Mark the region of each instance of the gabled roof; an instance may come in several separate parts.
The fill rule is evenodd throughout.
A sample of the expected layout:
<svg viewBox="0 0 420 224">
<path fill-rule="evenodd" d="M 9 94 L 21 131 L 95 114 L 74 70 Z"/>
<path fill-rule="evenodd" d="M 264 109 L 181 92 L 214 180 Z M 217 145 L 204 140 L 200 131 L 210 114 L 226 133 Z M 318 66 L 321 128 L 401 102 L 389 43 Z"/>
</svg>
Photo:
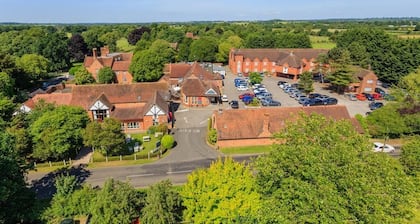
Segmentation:
<svg viewBox="0 0 420 224">
<path fill-rule="evenodd" d="M 113 106 L 111 102 L 110 103 L 107 97 L 106 97 L 104 93 L 102 93 L 97 99 L 92 102 L 91 103 L 89 106 L 90 109 L 93 105 L 95 103 L 98 101 L 99 101 L 103 104 L 109 108 L 112 108 Z"/>
<path fill-rule="evenodd" d="M 217 127 L 218 137 L 220 140 L 237 139 L 254 139 L 266 136 L 267 132 L 273 134 L 282 130 L 288 122 L 298 119 L 299 111 L 308 114 L 315 113 L 320 114 L 335 120 L 341 120 L 343 119 L 348 120 L 354 124 L 358 123 L 351 119 L 346 107 L 342 105 L 334 105 L 332 106 L 300 107 L 261 108 L 255 109 L 224 110 L 223 112 L 214 112 L 215 120 L 215 124 Z M 356 125 L 357 130 L 362 133 L 362 127 Z"/>
<path fill-rule="evenodd" d="M 164 69 L 164 74 L 168 76 L 170 78 L 183 78 L 191 68 L 191 65 L 190 65 L 186 63 L 178 63 L 174 64 L 170 63 L 171 64 L 165 64 Z"/>
<path fill-rule="evenodd" d="M 115 61 L 112 66 L 112 70 L 115 71 L 128 71 L 131 63 L 130 61 Z"/>
<path fill-rule="evenodd" d="M 192 76 L 185 80 L 184 80 L 183 84 L 181 88 L 182 93 L 186 96 L 215 96 L 213 95 L 206 95 L 206 93 L 209 89 L 213 89 L 217 94 L 218 95 L 220 95 L 220 91 L 218 87 L 211 81 L 207 80 L 203 80 L 195 76 Z"/>
<path fill-rule="evenodd" d="M 114 109 L 111 111 L 110 116 L 121 121 L 128 121 L 132 120 L 134 121 L 140 119 L 138 118 L 143 118 L 144 114 L 146 113 L 145 109 L 146 107 L 146 103 L 144 102 L 140 102 L 136 103 L 126 103 L 116 104 L 114 105 Z"/>
<path fill-rule="evenodd" d="M 363 78 L 369 74 L 374 74 L 374 72 L 370 70 L 361 68 L 361 67 L 354 66 L 351 68 L 354 72 L 353 77 L 357 78 L 358 80 L 362 80 Z"/>
<path fill-rule="evenodd" d="M 102 56 L 98 57 L 90 56 L 86 56 L 83 63 L 84 67 L 90 67 L 95 61 L 99 62 L 102 66 L 112 68 L 112 70 L 117 71 L 128 71 L 133 55 L 133 53 L 120 53 L 116 52 L 118 53 L 112 53 Z"/>
<path fill-rule="evenodd" d="M 292 51 L 288 56 L 278 62 L 279 65 L 283 65 L 287 64 L 290 66 L 288 67 L 300 68 L 302 64 L 302 59 L 297 57 Z"/>
</svg>

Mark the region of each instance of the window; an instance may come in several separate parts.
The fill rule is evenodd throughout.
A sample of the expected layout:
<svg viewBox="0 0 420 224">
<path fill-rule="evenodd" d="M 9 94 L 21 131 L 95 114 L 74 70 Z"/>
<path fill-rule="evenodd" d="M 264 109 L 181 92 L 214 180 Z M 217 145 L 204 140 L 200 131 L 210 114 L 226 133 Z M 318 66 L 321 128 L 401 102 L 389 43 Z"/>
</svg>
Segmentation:
<svg viewBox="0 0 420 224">
<path fill-rule="evenodd" d="M 251 63 L 247 62 L 245 64 L 246 66 L 250 66 L 248 65 Z"/>
<path fill-rule="evenodd" d="M 283 73 L 287 74 L 288 72 L 288 67 L 283 67 Z"/>
<path fill-rule="evenodd" d="M 99 120 L 101 121 L 108 117 L 109 117 L 109 115 L 108 110 L 94 110 L 93 113 L 94 120 Z"/>
<path fill-rule="evenodd" d="M 275 66 L 275 62 L 272 62 L 272 65 Z"/>
<path fill-rule="evenodd" d="M 264 60 L 263 65 L 266 66 L 267 64 L 266 60 L 265 62 Z"/>
<path fill-rule="evenodd" d="M 247 67 L 245 70 L 245 73 L 248 73 L 249 71 L 249 69 Z"/>
<path fill-rule="evenodd" d="M 254 66 L 258 66 L 259 62 L 257 61 L 255 61 L 254 64 Z"/>
<path fill-rule="evenodd" d="M 139 127 L 139 122 L 128 122 L 127 124 L 127 128 L 130 129 L 138 129 Z"/>
<path fill-rule="evenodd" d="M 127 80 L 126 76 L 126 72 L 123 72 L 122 74 L 122 78 L 123 82 L 126 82 Z"/>
<path fill-rule="evenodd" d="M 372 84 L 373 82 L 373 80 L 367 80 L 368 85 L 369 84 Z"/>
<path fill-rule="evenodd" d="M 184 96 L 184 103 L 188 104 L 186 103 L 188 103 L 188 97 L 186 96 Z"/>
<path fill-rule="evenodd" d="M 124 130 L 125 128 L 125 123 L 121 123 L 121 130 Z"/>
</svg>

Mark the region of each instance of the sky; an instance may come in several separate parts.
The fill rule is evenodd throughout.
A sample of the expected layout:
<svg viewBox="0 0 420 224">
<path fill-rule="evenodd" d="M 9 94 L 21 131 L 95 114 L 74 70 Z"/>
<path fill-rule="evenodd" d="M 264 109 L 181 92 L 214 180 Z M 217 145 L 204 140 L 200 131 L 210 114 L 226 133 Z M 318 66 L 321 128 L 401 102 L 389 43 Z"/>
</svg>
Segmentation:
<svg viewBox="0 0 420 224">
<path fill-rule="evenodd" d="M 420 0 L 287 0 L 165 0 L 0 0 L 0 22 L 41 23 L 134 23 L 167 22 L 214 21 L 246 21 L 280 19 L 285 20 L 297 20 L 343 18 L 372 18 L 395 17 L 420 17 Z"/>
</svg>

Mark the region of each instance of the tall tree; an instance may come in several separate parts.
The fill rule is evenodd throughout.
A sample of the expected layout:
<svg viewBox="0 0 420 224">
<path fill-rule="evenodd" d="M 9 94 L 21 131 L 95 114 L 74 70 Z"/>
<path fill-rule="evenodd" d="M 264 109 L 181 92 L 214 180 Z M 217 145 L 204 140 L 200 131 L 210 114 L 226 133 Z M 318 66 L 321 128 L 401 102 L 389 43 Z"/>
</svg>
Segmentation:
<svg viewBox="0 0 420 224">
<path fill-rule="evenodd" d="M 99 122 L 93 121 L 88 124 L 85 129 L 83 133 L 83 139 L 85 145 L 91 146 L 95 149 L 99 150 L 102 154 L 107 155 L 116 155 L 124 149 L 125 137 L 121 130 L 121 122 L 115 119 L 111 118 L 106 118 L 103 122 Z"/>
<path fill-rule="evenodd" d="M 109 67 L 102 67 L 98 72 L 98 83 L 113 83 L 115 80 L 115 75 L 111 68 Z"/>
<path fill-rule="evenodd" d="M 217 43 L 215 38 L 211 37 L 203 37 L 201 38 L 193 41 L 190 46 L 190 51 L 189 60 L 191 61 L 212 62 L 215 60 L 215 56 L 217 51 Z"/>
<path fill-rule="evenodd" d="M 249 79 L 252 85 L 253 84 L 259 84 L 261 83 L 263 79 L 261 75 L 257 72 L 251 72 L 249 75 Z"/>
<path fill-rule="evenodd" d="M 420 136 L 416 135 L 418 136 L 413 136 L 407 140 L 403 146 L 400 160 L 405 169 L 408 174 L 415 175 L 420 177 Z"/>
<path fill-rule="evenodd" d="M 75 73 L 75 77 L 74 77 L 76 85 L 80 85 L 94 83 L 95 81 L 93 77 L 85 67 L 81 66 Z"/>
<path fill-rule="evenodd" d="M 83 37 L 81 34 L 77 33 L 73 35 L 72 35 L 68 42 L 68 49 L 71 60 L 75 62 L 80 62 L 84 60 L 85 55 L 87 55 L 89 51 L 88 51 L 86 42 L 85 42 Z"/>
<path fill-rule="evenodd" d="M 0 72 L 0 94 L 3 94 L 4 96 L 11 97 L 14 95 L 15 84 L 15 80 L 5 72 Z"/>
<path fill-rule="evenodd" d="M 138 51 L 140 52 L 135 53 L 132 62 L 130 66 L 130 71 L 133 75 L 134 80 L 138 82 L 144 82 L 157 81 L 163 74 L 163 70 L 164 64 L 174 61 L 175 52 L 170 46 L 168 42 L 163 40 L 155 40 L 148 50 Z"/>
<path fill-rule="evenodd" d="M 350 55 L 348 50 L 344 49 L 340 52 L 339 58 L 338 58 L 333 62 L 332 67 L 333 72 L 326 77 L 329 79 L 332 85 L 336 87 L 336 91 L 341 94 L 347 86 L 348 88 L 349 84 L 353 81 L 353 76 L 349 67 L 350 61 Z"/>
<path fill-rule="evenodd" d="M 42 39 L 40 44 L 38 48 L 38 53 L 46 58 L 50 61 L 48 69 L 50 71 L 59 71 L 67 69 L 70 65 L 70 58 L 68 48 L 68 40 L 67 36 L 63 33 L 57 32 L 53 32 L 55 33 L 50 33 Z"/>
<path fill-rule="evenodd" d="M 144 33 L 149 33 L 150 35 L 150 28 L 146 27 L 142 26 L 144 27 L 137 28 L 130 32 L 127 38 L 128 42 L 132 45 L 136 45 L 136 44 L 142 37 Z"/>
<path fill-rule="evenodd" d="M 182 219 L 182 213 L 181 198 L 179 194 L 173 187 L 169 180 L 165 180 L 153 185 L 148 189 L 146 198 L 145 199 L 145 206 L 142 210 L 142 219 L 144 223 L 164 224 L 179 223 Z"/>
<path fill-rule="evenodd" d="M 89 119 L 86 112 L 83 108 L 68 106 L 58 106 L 56 109 L 43 113 L 39 118 L 34 121 L 30 128 L 30 132 L 33 137 L 34 147 L 33 157 L 39 159 L 43 160 L 50 159 L 59 159 L 68 158 L 71 156 L 76 154 L 77 150 L 82 147 L 82 131 L 86 126 Z"/>
<path fill-rule="evenodd" d="M 302 88 L 304 93 L 307 94 L 308 94 L 314 90 L 313 83 L 313 75 L 311 72 L 307 71 L 304 71 L 299 77 L 299 79 L 298 84 L 300 88 Z"/>
<path fill-rule="evenodd" d="M 186 222 L 201 223 L 252 223 L 256 222 L 257 212 L 262 208 L 260 204 L 260 196 L 256 191 L 255 179 L 249 167 L 243 164 L 235 162 L 230 157 L 222 161 L 221 159 L 211 164 L 209 168 L 197 170 L 188 176 L 188 180 L 181 192 L 183 199 L 183 204 L 186 208 L 184 211 L 184 218 Z"/>
<path fill-rule="evenodd" d="M 40 55 L 34 54 L 26 54 L 16 60 L 16 65 L 20 68 L 27 74 L 31 77 L 31 80 L 37 80 L 46 76 L 47 73 L 49 68 L 49 60 L 44 57 Z"/>
<path fill-rule="evenodd" d="M 259 158 L 256 163 L 257 175 L 257 181 L 264 199 L 263 206 L 267 212 L 263 215 L 260 223 L 339 223 L 353 222 L 390 223 L 402 223 L 411 217 L 413 199 L 416 193 L 410 178 L 406 175 L 398 161 L 382 153 L 374 153 L 367 137 L 356 133 L 355 129 L 348 121 L 335 121 L 316 114 L 308 115 L 302 114 L 296 122 L 287 124 L 287 131 L 276 134 L 276 138 L 284 143 L 275 145 L 270 154 Z"/>
<path fill-rule="evenodd" d="M 239 36 L 235 35 L 231 36 L 230 36 L 225 40 L 220 42 L 218 46 L 218 51 L 216 55 L 216 61 L 226 63 L 228 60 L 229 54 L 231 49 L 234 48 L 241 48 L 243 45 L 243 41 Z"/>
<path fill-rule="evenodd" d="M 16 108 L 16 106 L 11 99 L 1 94 L 0 95 L 0 127 L 3 122 L 7 122 L 11 121 L 13 113 L 15 112 Z"/>
<path fill-rule="evenodd" d="M 27 171 L 27 167 L 23 159 L 16 154 L 13 147 L 14 144 L 13 137 L 8 134 L 5 130 L 0 128 L 0 168 L 2 171 L 2 178 L 0 178 L 0 223 L 10 224 L 30 222 L 34 220 L 32 211 L 35 198 L 32 192 L 27 187 L 25 182 L 24 175 Z"/>
<path fill-rule="evenodd" d="M 140 213 L 139 210 L 140 200 L 138 192 L 131 186 L 127 183 L 121 182 L 110 179 L 105 182 L 103 187 L 97 194 L 96 199 L 91 205 L 92 215 L 89 223 L 95 224 L 112 223 L 131 223 L 134 218 L 139 217 Z"/>
</svg>

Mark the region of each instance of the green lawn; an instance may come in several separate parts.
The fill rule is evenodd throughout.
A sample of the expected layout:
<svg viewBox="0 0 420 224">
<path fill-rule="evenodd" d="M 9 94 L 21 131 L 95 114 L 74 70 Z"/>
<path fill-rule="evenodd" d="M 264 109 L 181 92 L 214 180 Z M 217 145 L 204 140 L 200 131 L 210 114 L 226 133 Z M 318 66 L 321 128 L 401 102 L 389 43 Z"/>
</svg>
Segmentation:
<svg viewBox="0 0 420 224">
<path fill-rule="evenodd" d="M 337 44 L 333 42 L 328 38 L 330 37 L 322 36 L 312 36 L 311 34 L 310 39 L 310 41 L 313 48 L 316 49 L 331 49 L 335 47 L 336 45 Z"/>
<path fill-rule="evenodd" d="M 267 153 L 271 151 L 272 147 L 271 145 L 267 145 L 265 146 L 253 146 L 235 147 L 231 147 L 223 148 L 222 147 L 221 152 L 228 155 L 235 154 L 252 154 L 263 153 Z"/>
</svg>

